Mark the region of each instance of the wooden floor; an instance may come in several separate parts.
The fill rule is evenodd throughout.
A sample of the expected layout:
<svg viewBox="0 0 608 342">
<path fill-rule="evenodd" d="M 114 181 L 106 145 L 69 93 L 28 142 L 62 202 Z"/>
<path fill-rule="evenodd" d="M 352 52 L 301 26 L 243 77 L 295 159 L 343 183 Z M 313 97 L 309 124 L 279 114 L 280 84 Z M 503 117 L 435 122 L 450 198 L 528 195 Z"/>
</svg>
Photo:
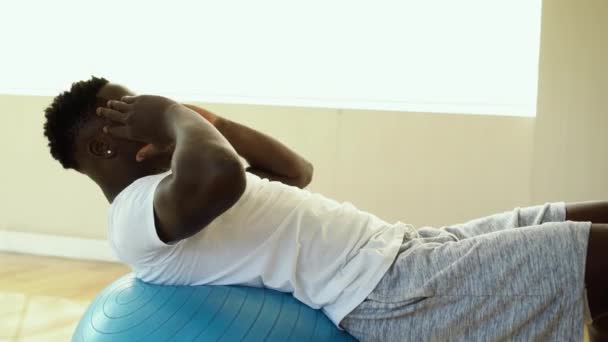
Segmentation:
<svg viewBox="0 0 608 342">
<path fill-rule="evenodd" d="M 0 342 L 16 341 L 39 342 L 69 341 L 77 323 L 89 304 L 101 290 L 114 280 L 131 271 L 125 266 L 114 263 L 79 261 L 57 258 L 5 253 L 0 253 Z"/>
<path fill-rule="evenodd" d="M 5 253 L 0 253 L 0 342 L 39 342 L 70 341 L 73 332 L 80 318 L 96 295 L 111 282 L 130 271 L 126 266 L 113 263 L 79 261 L 57 258 Z"/>
</svg>

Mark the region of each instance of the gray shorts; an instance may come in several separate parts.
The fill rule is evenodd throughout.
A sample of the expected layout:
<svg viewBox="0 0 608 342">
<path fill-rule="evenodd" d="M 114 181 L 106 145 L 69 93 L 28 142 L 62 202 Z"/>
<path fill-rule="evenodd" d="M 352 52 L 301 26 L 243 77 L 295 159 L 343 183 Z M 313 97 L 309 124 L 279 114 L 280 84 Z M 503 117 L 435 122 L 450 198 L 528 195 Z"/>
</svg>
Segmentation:
<svg viewBox="0 0 608 342">
<path fill-rule="evenodd" d="M 565 222 L 565 203 L 557 203 L 511 211 L 440 229 L 425 227 L 407 235 L 394 263 L 369 297 L 341 321 L 342 327 L 361 341 L 567 341 L 582 341 L 585 320 L 588 313 L 584 282 L 584 275 L 590 223 Z"/>
</svg>

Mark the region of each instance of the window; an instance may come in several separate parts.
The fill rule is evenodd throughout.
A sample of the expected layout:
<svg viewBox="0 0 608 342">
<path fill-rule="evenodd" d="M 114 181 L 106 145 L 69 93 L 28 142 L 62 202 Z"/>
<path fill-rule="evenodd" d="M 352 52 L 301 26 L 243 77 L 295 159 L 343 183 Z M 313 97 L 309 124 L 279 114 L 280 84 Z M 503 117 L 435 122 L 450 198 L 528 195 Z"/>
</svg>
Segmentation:
<svg viewBox="0 0 608 342">
<path fill-rule="evenodd" d="M 66 0 L 43 1 L 19 0 L 0 4 L 0 27 L 3 45 L 0 67 L 0 93 L 35 95 L 55 95 L 74 81 L 97 75 L 128 86 L 138 93 L 156 93 L 181 99 L 214 102 L 433 112 L 535 116 L 536 111 L 541 9 L 541 0 L 341 0 L 169 1 L 157 2 L 107 0 L 98 2 Z"/>
</svg>

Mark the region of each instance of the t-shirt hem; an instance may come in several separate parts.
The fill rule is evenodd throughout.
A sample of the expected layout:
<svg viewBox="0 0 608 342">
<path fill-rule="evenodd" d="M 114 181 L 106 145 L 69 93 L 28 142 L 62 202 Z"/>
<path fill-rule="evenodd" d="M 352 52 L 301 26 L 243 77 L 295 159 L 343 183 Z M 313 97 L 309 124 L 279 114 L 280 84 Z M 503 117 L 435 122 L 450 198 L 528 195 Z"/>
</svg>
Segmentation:
<svg viewBox="0 0 608 342">
<path fill-rule="evenodd" d="M 380 282 L 383 277 L 394 262 L 401 246 L 406 233 L 405 228 L 400 230 L 399 230 L 391 243 L 390 258 L 386 258 L 386 260 L 374 275 L 365 283 L 369 285 L 361 288 L 353 295 L 343 296 L 330 305 L 324 307 L 323 310 L 336 327 L 341 330 L 345 330 L 340 326 L 340 322 L 369 296 Z"/>
</svg>

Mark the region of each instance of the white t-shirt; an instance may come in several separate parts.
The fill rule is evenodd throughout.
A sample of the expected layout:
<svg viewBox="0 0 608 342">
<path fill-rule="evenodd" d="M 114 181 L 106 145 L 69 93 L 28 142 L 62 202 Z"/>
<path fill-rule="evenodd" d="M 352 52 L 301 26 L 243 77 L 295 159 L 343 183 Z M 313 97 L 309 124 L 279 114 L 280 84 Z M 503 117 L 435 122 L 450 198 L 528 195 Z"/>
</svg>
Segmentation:
<svg viewBox="0 0 608 342">
<path fill-rule="evenodd" d="M 158 284 L 207 285 L 243 285 L 268 288 L 293 294 L 295 298 L 315 309 L 321 308 L 336 325 L 370 294 L 395 259 L 405 233 L 411 226 L 400 223 L 390 224 L 369 213 L 356 209 L 351 203 L 339 203 L 321 195 L 275 182 L 247 173 L 247 185 L 244 194 L 232 207 L 195 235 L 171 245 L 163 243 L 158 237 L 155 227 L 153 208 L 154 193 L 159 183 L 168 173 L 140 178 L 127 187 L 116 197 L 109 210 L 109 241 L 117 256 L 132 267 L 137 277 L 145 281 Z"/>
</svg>

